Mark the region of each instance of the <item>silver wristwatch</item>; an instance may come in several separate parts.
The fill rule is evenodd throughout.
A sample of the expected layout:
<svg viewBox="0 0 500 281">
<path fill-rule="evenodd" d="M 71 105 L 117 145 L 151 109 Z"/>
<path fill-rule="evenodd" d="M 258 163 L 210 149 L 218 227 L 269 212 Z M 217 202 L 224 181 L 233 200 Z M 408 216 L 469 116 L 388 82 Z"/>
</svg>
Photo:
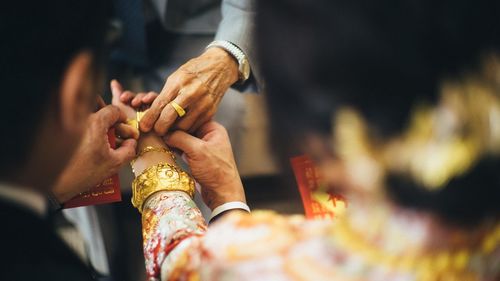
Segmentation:
<svg viewBox="0 0 500 281">
<path fill-rule="evenodd" d="M 244 52 L 240 50 L 237 46 L 230 42 L 222 40 L 217 40 L 210 43 L 206 48 L 206 49 L 214 47 L 218 47 L 223 49 L 229 53 L 237 60 L 239 67 L 238 66 L 239 78 L 239 82 L 242 83 L 246 81 L 249 77 L 251 71 L 249 62 Z"/>
</svg>

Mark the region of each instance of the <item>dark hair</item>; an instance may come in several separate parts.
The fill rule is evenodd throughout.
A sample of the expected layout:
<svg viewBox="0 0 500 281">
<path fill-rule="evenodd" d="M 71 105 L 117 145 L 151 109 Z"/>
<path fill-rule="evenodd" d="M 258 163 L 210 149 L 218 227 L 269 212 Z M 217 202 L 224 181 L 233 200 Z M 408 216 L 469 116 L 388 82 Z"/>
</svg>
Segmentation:
<svg viewBox="0 0 500 281">
<path fill-rule="evenodd" d="M 418 103 L 435 104 L 439 91 L 439 83 L 448 78 L 455 78 L 467 71 L 478 70 L 481 56 L 489 52 L 500 52 L 500 1 L 490 0 L 467 1 L 462 0 L 366 1 L 343 1 L 261 0 L 259 4 L 259 12 L 257 18 L 257 42 L 270 112 L 273 146 L 281 155 L 281 159 L 300 152 L 301 139 L 309 133 L 331 135 L 331 115 L 337 108 L 348 105 L 358 110 L 368 122 L 374 133 L 381 137 L 388 137 L 398 134 L 407 125 L 410 111 Z M 399 203 L 411 207 L 434 211 L 448 219 L 464 222 L 482 218 L 488 214 L 498 215 L 500 211 L 500 197 L 499 176 L 485 166 L 498 164 L 498 158 L 483 161 L 471 173 L 476 181 L 466 180 L 468 187 L 456 192 L 450 187 L 439 194 L 423 191 L 412 184 L 404 184 L 404 188 L 394 187 L 402 180 L 390 179 L 390 192 Z M 473 198 L 478 199 L 471 205 L 466 219 L 462 219 L 463 212 L 452 214 L 455 210 Z M 428 201 L 424 205 L 416 201 Z M 419 193 L 417 197 L 410 196 Z"/>
<path fill-rule="evenodd" d="M 0 175 L 3 179 L 24 164 L 32 146 L 33 137 L 38 128 L 38 122 L 48 102 L 59 87 L 63 72 L 72 58 L 79 52 L 83 50 L 89 50 L 93 55 L 95 68 L 103 58 L 108 9 L 107 1 L 97 0 L 76 1 L 72 0 L 61 0 L 41 1 L 29 0 L 27 1 L 3 1 L 0 5 L 0 34 L 2 38 L 0 45 L 0 82 L 2 93 L 2 108 L 0 112 L 0 120 L 2 120 L 2 136 L 0 140 L 0 153 L 2 160 L 0 166 Z"/>
</svg>

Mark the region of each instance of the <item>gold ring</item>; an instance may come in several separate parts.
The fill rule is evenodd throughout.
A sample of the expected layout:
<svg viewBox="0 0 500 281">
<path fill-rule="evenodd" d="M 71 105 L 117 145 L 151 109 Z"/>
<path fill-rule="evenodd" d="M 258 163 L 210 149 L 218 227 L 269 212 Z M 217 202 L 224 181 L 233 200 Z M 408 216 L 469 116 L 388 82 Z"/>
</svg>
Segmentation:
<svg viewBox="0 0 500 281">
<path fill-rule="evenodd" d="M 139 130 L 139 124 L 137 120 L 135 119 L 127 119 L 126 122 L 126 124 L 131 126 L 138 130 Z"/>
<path fill-rule="evenodd" d="M 177 113 L 179 117 L 183 117 L 186 113 L 186 112 L 180 105 L 173 101 L 172 100 L 169 104 L 172 106 Z"/>
<path fill-rule="evenodd" d="M 142 111 L 137 111 L 136 114 L 136 119 L 139 124 L 140 122 L 143 117 L 148 111 L 149 109 Z"/>
</svg>

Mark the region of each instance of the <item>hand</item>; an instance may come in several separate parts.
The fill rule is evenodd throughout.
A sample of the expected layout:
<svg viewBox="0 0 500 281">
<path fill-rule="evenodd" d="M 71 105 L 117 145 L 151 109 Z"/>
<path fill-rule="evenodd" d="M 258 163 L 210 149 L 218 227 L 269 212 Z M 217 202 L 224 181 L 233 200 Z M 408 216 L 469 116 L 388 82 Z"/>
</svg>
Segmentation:
<svg viewBox="0 0 500 281">
<path fill-rule="evenodd" d="M 134 119 L 136 118 L 136 111 L 150 106 L 153 102 L 159 95 L 155 92 L 151 91 L 147 93 L 140 93 L 136 94 L 130 91 L 124 91 L 122 85 L 116 80 L 112 80 L 110 84 L 111 89 L 113 98 L 112 100 L 112 104 L 120 108 L 127 116 L 127 118 Z"/>
<path fill-rule="evenodd" d="M 144 110 L 146 108 L 155 100 L 158 94 L 154 92 L 136 94 L 130 91 L 124 91 L 120 83 L 113 79 L 110 84 L 113 97 L 112 104 L 118 107 L 126 114 L 129 119 L 135 119 L 137 110 L 140 109 Z M 137 158 L 134 164 L 133 170 L 136 176 L 140 175 L 144 169 L 153 165 L 163 162 L 173 164 L 176 162 L 168 154 L 151 152 Z M 167 148 L 163 140 L 155 134 L 151 132 L 152 133 L 142 133 L 138 139 L 137 146 L 137 150 L 140 151 L 146 146 L 161 147 Z"/>
<path fill-rule="evenodd" d="M 238 172 L 227 132 L 223 126 L 213 121 L 211 121 L 201 126 L 197 132 L 196 137 L 179 130 L 167 135 L 164 139 L 169 146 L 179 149 L 184 152 L 186 161 L 190 168 L 192 175 L 202 187 L 201 193 L 204 201 L 211 210 L 227 202 L 235 201 L 246 202 L 243 186 Z"/>
<path fill-rule="evenodd" d="M 109 105 L 90 115 L 87 122 L 88 126 L 83 139 L 75 154 L 55 185 L 53 192 L 60 203 L 64 203 L 78 194 L 85 191 L 101 182 L 105 179 L 118 172 L 120 167 L 134 158 L 135 154 L 136 140 L 132 138 L 124 140 L 118 149 L 113 149 L 109 143 L 107 134 L 109 129 L 117 124 L 126 120 L 125 114 L 116 106 Z"/>
<path fill-rule="evenodd" d="M 122 85 L 116 80 L 112 80 L 110 84 L 112 95 L 112 104 L 118 107 L 123 112 L 124 112 L 128 119 L 136 119 L 136 113 L 138 109 L 142 109 L 151 105 L 158 95 L 156 92 L 142 93 L 135 94 L 130 91 L 124 91 Z M 127 138 L 131 137 L 135 139 L 139 138 L 139 132 L 136 130 L 130 131 L 130 128 L 124 124 L 118 124 L 116 129 L 119 136 Z"/>
<path fill-rule="evenodd" d="M 238 65 L 235 59 L 223 49 L 214 47 L 207 50 L 199 57 L 192 59 L 182 66 L 168 78 L 159 96 L 153 103 L 150 109 L 141 120 L 141 130 L 148 133 L 153 127 L 157 134 L 163 136 L 173 126 L 177 129 L 185 131 L 193 132 L 203 124 L 210 120 L 214 115 L 223 96 L 230 86 L 238 80 Z M 186 115 L 179 119 L 177 113 L 169 103 L 173 100 L 187 111 Z"/>
</svg>

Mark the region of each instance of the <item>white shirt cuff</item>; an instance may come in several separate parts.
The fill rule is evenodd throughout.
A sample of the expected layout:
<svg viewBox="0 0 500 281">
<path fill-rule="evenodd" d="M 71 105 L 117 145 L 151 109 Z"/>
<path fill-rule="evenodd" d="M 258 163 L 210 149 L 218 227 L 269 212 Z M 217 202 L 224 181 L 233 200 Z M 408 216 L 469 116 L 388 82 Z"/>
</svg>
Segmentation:
<svg viewBox="0 0 500 281">
<path fill-rule="evenodd" d="M 220 214 L 229 210 L 238 209 L 244 210 L 250 213 L 250 209 L 247 204 L 237 201 L 233 201 L 235 202 L 228 202 L 221 205 L 217 207 L 213 210 L 209 220 L 209 222 L 214 218 Z"/>
</svg>

